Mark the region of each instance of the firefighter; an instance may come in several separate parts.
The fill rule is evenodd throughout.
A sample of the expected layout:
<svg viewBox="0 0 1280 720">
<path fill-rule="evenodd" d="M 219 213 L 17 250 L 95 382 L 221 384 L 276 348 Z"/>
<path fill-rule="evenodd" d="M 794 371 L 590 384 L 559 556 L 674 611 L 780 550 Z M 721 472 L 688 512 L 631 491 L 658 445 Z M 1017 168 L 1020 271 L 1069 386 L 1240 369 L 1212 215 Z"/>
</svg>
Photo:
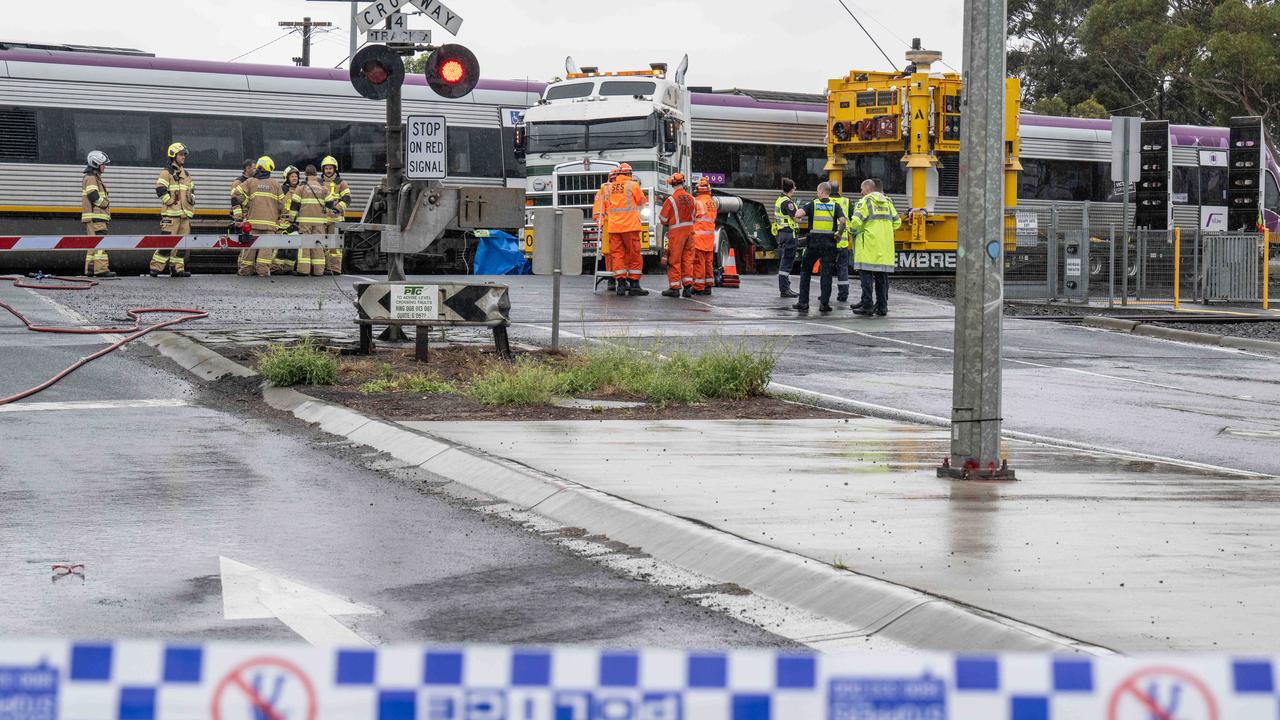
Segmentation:
<svg viewBox="0 0 1280 720">
<path fill-rule="evenodd" d="M 799 296 L 790 288 L 790 275 L 797 256 L 797 236 L 798 224 L 794 218 L 797 206 L 794 201 L 796 186 L 791 178 L 782 178 L 782 195 L 775 200 L 774 209 L 773 231 L 777 240 L 777 249 L 779 261 L 778 274 L 778 285 L 781 298 L 795 298 Z"/>
<path fill-rule="evenodd" d="M 106 154 L 95 149 L 88 154 L 82 185 L 82 209 L 81 220 L 84 225 L 86 235 L 106 236 L 110 219 L 110 203 L 107 188 L 101 177 L 110 161 Z M 85 259 L 84 275 L 91 277 L 115 277 L 116 273 L 110 271 L 108 254 L 104 249 L 98 248 L 87 251 Z"/>
<path fill-rule="evenodd" d="M 849 277 L 849 270 L 852 257 L 853 233 L 852 226 L 846 222 L 846 228 L 837 238 L 835 271 L 837 291 L 837 303 L 844 303 L 848 302 L 850 284 Z M 850 205 L 849 198 L 842 197 L 839 184 L 832 183 L 831 197 L 841 208 L 843 214 L 846 219 L 850 218 Z"/>
<path fill-rule="evenodd" d="M 302 235 L 322 235 L 326 233 L 326 213 L 324 205 L 325 192 L 317 176 L 317 171 L 314 165 L 307 165 L 305 172 L 305 179 L 292 193 L 289 199 L 289 212 L 296 222 Z M 301 276 L 321 276 L 325 274 L 326 254 L 324 247 L 303 247 L 298 249 L 297 264 L 293 274 Z"/>
<path fill-rule="evenodd" d="M 697 200 L 685 190 L 685 176 L 677 172 L 668 181 L 674 192 L 664 203 L 660 215 L 660 221 L 667 228 L 666 243 L 662 256 L 662 263 L 667 266 L 669 288 L 660 294 L 667 297 L 690 297 L 693 287 L 693 274 L 694 245 L 690 240 L 698 207 Z"/>
<path fill-rule="evenodd" d="M 337 233 L 336 223 L 341 222 L 351 201 L 351 192 L 347 184 L 339 175 L 337 160 L 331 156 L 326 156 L 321 160 L 322 185 L 326 192 L 326 209 L 329 210 L 327 234 Z M 327 251 L 326 269 L 325 274 L 338 275 L 342 273 L 343 252 L 341 248 L 331 248 Z"/>
<path fill-rule="evenodd" d="M 253 274 L 254 262 L 252 253 L 247 249 L 240 252 L 237 263 L 238 267 L 238 275 L 247 276 Z M 236 187 L 247 179 L 253 176 L 256 161 L 252 159 L 245 159 L 242 163 L 242 173 L 231 185 L 228 192 L 233 194 Z M 240 231 L 243 220 L 243 209 L 238 205 L 233 205 L 231 215 L 233 221 L 237 227 L 236 232 Z"/>
<path fill-rule="evenodd" d="M 613 272 L 617 281 L 616 292 L 619 296 L 646 296 L 650 294 L 640 286 L 643 267 L 640 251 L 641 221 L 640 212 L 647 204 L 647 196 L 632 175 L 632 168 L 627 162 L 619 166 L 617 179 L 609 185 L 609 191 L 604 200 L 603 209 L 608 221 Z"/>
<path fill-rule="evenodd" d="M 292 226 L 296 226 L 297 212 L 290 209 L 290 200 L 300 187 L 301 179 L 301 171 L 296 167 L 291 165 L 286 167 L 282 173 L 282 193 L 284 200 L 282 204 L 282 213 L 278 224 L 282 231 Z M 273 260 L 272 275 L 287 275 L 296 274 L 297 262 L 296 250 L 278 249 Z M 289 234 L 298 234 L 297 229 Z"/>
<path fill-rule="evenodd" d="M 277 234 L 280 230 L 279 221 L 283 213 L 284 197 L 280 184 L 270 177 L 275 168 L 271 157 L 263 156 L 256 161 L 254 175 L 236 186 L 231 195 L 232 206 L 241 206 L 246 221 L 255 235 Z M 272 271 L 275 251 L 270 249 L 249 249 L 248 253 L 255 273 L 261 277 L 268 277 Z"/>
<path fill-rule="evenodd" d="M 601 185 L 594 198 L 592 216 L 597 225 L 600 235 L 599 251 L 604 260 L 606 273 L 608 273 L 607 287 L 609 291 L 616 291 L 616 280 L 613 274 L 613 270 L 609 239 L 607 218 L 603 212 L 603 204 L 611 184 L 617 179 L 618 171 L 615 167 L 609 173 L 607 182 Z"/>
<path fill-rule="evenodd" d="M 160 174 L 155 184 L 155 191 L 162 204 L 161 216 L 161 234 L 167 235 L 182 236 L 189 234 L 195 207 L 195 195 L 194 184 L 185 167 L 188 154 L 188 148 L 181 142 L 174 142 L 168 147 L 167 154 L 171 162 Z M 155 250 L 149 266 L 149 276 L 156 277 L 168 267 L 171 277 L 189 277 L 190 273 L 185 270 L 185 260 L 181 251 Z"/>
<path fill-rule="evenodd" d="M 888 289 L 888 275 L 895 270 L 896 263 L 894 239 L 894 232 L 901 227 L 902 222 L 892 201 L 883 194 L 883 187 L 880 179 L 868 179 L 863 182 L 861 188 L 863 196 L 856 205 L 850 219 L 850 223 L 857 234 L 856 261 L 853 266 L 859 270 L 861 285 L 861 302 L 853 310 L 854 314 L 866 317 L 887 315 Z"/>
<path fill-rule="evenodd" d="M 829 313 L 832 309 L 830 305 L 832 280 L 836 262 L 836 240 L 845 232 L 846 222 L 842 208 L 830 197 L 831 183 L 821 182 L 816 189 L 816 199 L 797 210 L 797 219 L 809 218 L 810 225 L 805 256 L 802 267 L 798 301 L 793 307 L 803 315 L 808 314 L 811 280 L 815 260 L 821 264 L 820 312 Z"/>
<path fill-rule="evenodd" d="M 696 188 L 696 209 L 693 230 L 693 249 L 692 270 L 687 273 L 692 279 L 691 295 L 710 296 L 715 282 L 713 255 L 715 247 L 715 225 L 718 209 L 711 192 L 709 181 L 703 176 L 698 182 Z"/>
</svg>

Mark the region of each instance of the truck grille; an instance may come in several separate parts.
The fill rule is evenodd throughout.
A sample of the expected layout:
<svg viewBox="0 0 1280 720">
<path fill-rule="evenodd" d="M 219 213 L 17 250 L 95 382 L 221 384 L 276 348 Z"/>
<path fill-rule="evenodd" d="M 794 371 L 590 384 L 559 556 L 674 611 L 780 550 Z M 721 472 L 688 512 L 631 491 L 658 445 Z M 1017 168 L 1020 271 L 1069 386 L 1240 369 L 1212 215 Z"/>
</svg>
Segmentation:
<svg viewBox="0 0 1280 720">
<path fill-rule="evenodd" d="M 593 205 L 596 193 L 602 185 L 608 181 L 608 172 L 592 173 L 562 174 L 557 175 L 557 186 L 559 194 L 559 204 L 563 207 L 589 207 Z"/>
</svg>

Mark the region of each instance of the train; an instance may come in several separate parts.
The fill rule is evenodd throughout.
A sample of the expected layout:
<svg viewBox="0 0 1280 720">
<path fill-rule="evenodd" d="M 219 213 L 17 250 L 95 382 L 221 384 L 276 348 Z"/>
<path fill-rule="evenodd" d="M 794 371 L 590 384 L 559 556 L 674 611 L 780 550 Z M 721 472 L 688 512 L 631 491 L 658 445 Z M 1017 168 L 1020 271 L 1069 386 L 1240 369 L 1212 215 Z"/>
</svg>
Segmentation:
<svg viewBox="0 0 1280 720">
<path fill-rule="evenodd" d="M 114 160 L 105 177 L 113 199 L 112 233 L 133 234 L 158 231 L 158 209 L 153 189 L 169 143 L 179 139 L 192 150 L 187 164 L 197 185 L 197 227 L 224 228 L 229 216 L 229 191 L 244 159 L 270 154 L 278 166 L 315 164 L 324 154 L 336 157 L 354 195 L 348 219 L 362 218 L 385 168 L 384 105 L 356 95 L 346 70 L 161 58 L 143 53 L 0 43 L 0 235 L 79 233 L 80 179 L 88 150 L 102 149 Z M 826 100 L 822 94 L 690 86 L 691 172 L 709 178 L 718 190 L 771 206 L 783 176 L 809 191 L 826 178 Z M 1110 121 L 1023 114 L 1020 118 L 1021 170 L 1018 182 L 1018 207 L 1042 211 L 1055 207 L 1061 222 L 1121 222 L 1122 204 L 1110 176 Z M 516 154 L 516 130 L 525 111 L 543 101 L 547 84 L 533 80 L 482 80 L 472 94 L 452 101 L 432 94 L 422 77 L 405 78 L 404 113 L 440 113 L 448 119 L 448 184 L 529 188 L 525 164 Z M 1174 222 L 1185 227 L 1200 227 L 1224 201 L 1227 168 L 1203 165 L 1201 151 L 1226 150 L 1226 128 L 1172 126 Z M 844 176 L 848 189 L 867 177 L 882 177 L 891 196 L 904 207 L 905 174 L 899 153 L 851 157 Z M 1266 148 L 1262 221 L 1273 231 L 1280 231 L 1280 168 L 1274 148 Z M 465 244 L 419 260 L 419 271 L 455 271 L 466 266 Z M 898 253 L 902 268 L 945 268 L 955 262 L 953 251 Z M 354 271 L 375 272 L 384 261 L 375 245 L 350 246 L 347 261 Z M 939 176 L 938 212 L 957 210 L 958 172 L 945 166 Z M 13 257 L 3 261 L 14 270 L 33 263 L 49 269 L 77 264 L 73 258 Z M 222 253 L 190 258 L 193 269 L 230 269 L 233 261 Z M 770 269 L 768 228 L 751 240 L 759 247 L 757 270 Z"/>
</svg>

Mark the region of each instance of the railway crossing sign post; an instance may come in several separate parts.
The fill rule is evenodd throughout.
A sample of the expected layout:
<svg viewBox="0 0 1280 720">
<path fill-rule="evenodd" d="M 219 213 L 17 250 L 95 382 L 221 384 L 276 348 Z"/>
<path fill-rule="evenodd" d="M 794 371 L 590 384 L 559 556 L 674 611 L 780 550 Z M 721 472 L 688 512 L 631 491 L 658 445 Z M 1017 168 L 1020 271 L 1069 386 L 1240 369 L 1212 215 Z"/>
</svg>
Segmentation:
<svg viewBox="0 0 1280 720">
<path fill-rule="evenodd" d="M 577 275 L 582 274 L 583 214 L 581 209 L 536 208 L 534 212 L 534 237 L 552 237 L 553 243 L 535 243 L 532 257 L 533 273 L 537 275 L 553 275 L 552 333 L 552 351 L 559 350 L 559 327 L 561 279 L 564 274 Z"/>
<path fill-rule="evenodd" d="M 953 392 L 950 453 L 937 475 L 967 480 L 1012 480 L 1016 477 L 1001 454 L 1002 398 L 1002 340 L 1004 237 L 1005 220 L 1003 203 L 1005 148 L 1003 139 L 1006 56 L 1006 0 L 964 0 L 964 79 L 962 135 L 959 162 L 959 232 L 957 254 Z"/>
</svg>

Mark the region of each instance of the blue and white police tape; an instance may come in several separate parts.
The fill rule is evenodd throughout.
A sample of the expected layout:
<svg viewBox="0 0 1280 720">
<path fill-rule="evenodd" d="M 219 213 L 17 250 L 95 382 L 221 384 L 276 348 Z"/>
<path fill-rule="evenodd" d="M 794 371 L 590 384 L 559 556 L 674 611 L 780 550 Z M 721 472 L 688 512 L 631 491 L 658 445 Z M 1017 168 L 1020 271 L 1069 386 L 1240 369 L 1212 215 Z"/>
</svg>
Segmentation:
<svg viewBox="0 0 1280 720">
<path fill-rule="evenodd" d="M 761 651 L 604 650 L 580 648 L 432 647 L 392 646 L 371 650 L 223 643 L 181 645 L 144 641 L 113 642 L 1 641 L 0 646 L 0 720 L 191 720 L 195 718 L 263 720 L 608 720 L 942 720 L 946 718 L 993 720 L 1121 720 L 1276 719 L 1280 714 L 1275 672 L 1280 657 L 1191 656 L 1158 658 L 1010 655 L 831 656 Z"/>
</svg>

